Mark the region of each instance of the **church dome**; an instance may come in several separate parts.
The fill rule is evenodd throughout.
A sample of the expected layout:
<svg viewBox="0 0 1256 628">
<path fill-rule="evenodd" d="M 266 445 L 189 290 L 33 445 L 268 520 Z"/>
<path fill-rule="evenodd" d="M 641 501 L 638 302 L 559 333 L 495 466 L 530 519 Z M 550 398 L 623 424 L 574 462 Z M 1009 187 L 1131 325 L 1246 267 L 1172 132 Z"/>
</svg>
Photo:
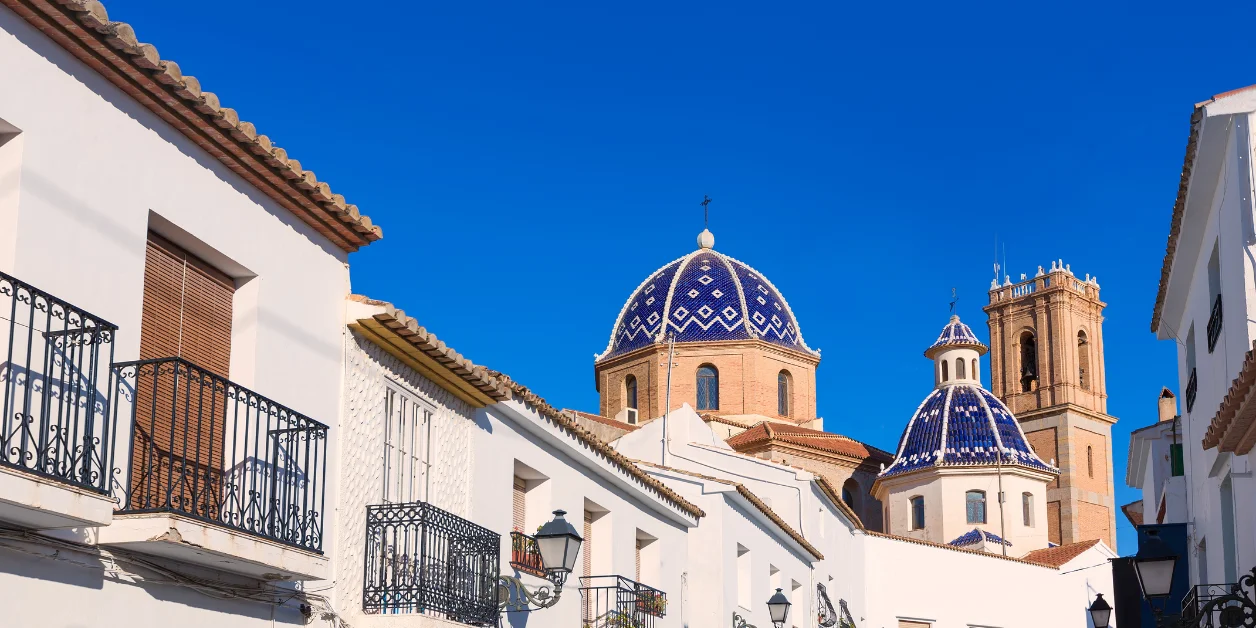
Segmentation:
<svg viewBox="0 0 1256 628">
<path fill-rule="evenodd" d="M 955 377 L 948 377 L 944 368 L 935 369 L 943 374 L 934 390 L 926 397 L 909 422 L 899 442 L 894 461 L 880 473 L 880 479 L 930 467 L 956 467 L 993 465 L 1016 466 L 1054 474 L 1060 471 L 1041 460 L 1029 445 L 1019 423 L 1005 404 L 981 385 L 977 376 L 977 356 L 987 349 L 958 318 L 953 316 L 936 342 L 926 352 L 941 368 L 958 354 Z M 971 359 L 973 376 L 968 378 L 963 370 Z"/>
<path fill-rule="evenodd" d="M 786 301 L 768 279 L 748 265 L 714 250 L 714 236 L 705 229 L 698 239 L 699 249 L 667 264 L 647 277 L 630 296 L 616 320 L 606 350 L 596 358 L 600 361 L 625 354 L 657 342 L 663 342 L 668 332 L 674 333 L 676 342 L 693 342 L 760 339 L 783 347 L 818 355 L 805 344 L 796 320 Z"/>
</svg>

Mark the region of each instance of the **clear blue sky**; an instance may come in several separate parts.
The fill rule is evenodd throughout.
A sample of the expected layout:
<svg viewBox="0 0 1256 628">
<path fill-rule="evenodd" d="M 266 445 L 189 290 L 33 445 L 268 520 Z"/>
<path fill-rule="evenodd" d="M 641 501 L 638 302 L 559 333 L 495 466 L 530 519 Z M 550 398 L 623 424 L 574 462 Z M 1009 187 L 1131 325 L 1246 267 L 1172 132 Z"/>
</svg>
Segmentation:
<svg viewBox="0 0 1256 628">
<path fill-rule="evenodd" d="M 472 360 L 508 373 L 559 406 L 597 410 L 591 356 L 604 348 L 615 317 L 634 287 L 658 266 L 695 248 L 703 193 L 713 197 L 711 224 L 718 248 L 767 274 L 790 302 L 809 344 L 833 356 L 819 365 L 819 409 L 828 429 L 892 450 L 912 411 L 931 387 L 931 369 L 921 354 L 945 322 L 951 287 L 960 289 L 959 313 L 987 338 L 982 307 L 991 276 L 996 233 L 1015 277 L 1062 256 L 1078 274 L 1096 274 L 1102 285 L 1110 413 L 1120 418 L 1113 436 L 1119 504 L 1137 497 L 1123 482 L 1129 431 L 1155 420 L 1155 396 L 1163 384 L 1177 390 L 1173 345 L 1155 341 L 1148 329 L 1193 103 L 1256 81 L 1256 42 L 1238 27 L 1256 19 L 1256 3 L 1231 3 L 1203 13 L 1182 2 L 1102 8 L 1093 2 L 1050 7 L 921 3 L 512 3 L 171 2 L 107 0 L 111 18 L 129 22 L 162 52 L 383 226 L 385 239 L 350 257 L 355 291 L 397 303 Z M 1134 550 L 1133 530 L 1118 513 L 1121 553 Z"/>
</svg>

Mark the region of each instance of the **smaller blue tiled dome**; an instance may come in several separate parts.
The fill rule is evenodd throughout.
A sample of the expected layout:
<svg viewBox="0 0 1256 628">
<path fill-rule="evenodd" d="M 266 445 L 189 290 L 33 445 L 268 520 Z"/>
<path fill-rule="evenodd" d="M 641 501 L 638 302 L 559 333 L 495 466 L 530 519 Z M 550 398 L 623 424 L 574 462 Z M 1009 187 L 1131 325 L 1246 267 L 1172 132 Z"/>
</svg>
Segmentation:
<svg viewBox="0 0 1256 628">
<path fill-rule="evenodd" d="M 929 394 L 913 416 L 900 440 L 894 460 L 878 477 L 885 478 L 932 467 L 1016 466 L 1057 475 L 1059 471 L 1041 460 L 1029 445 L 1019 423 L 1005 405 L 989 391 L 974 384 L 954 384 L 939 387 Z"/>
<path fill-rule="evenodd" d="M 977 544 L 983 540 L 991 543 L 1004 545 L 1011 547 L 1012 543 L 993 533 L 976 528 L 964 534 L 949 542 L 948 545 L 959 547 L 965 547 Z"/>
<path fill-rule="evenodd" d="M 944 348 L 967 347 L 975 349 L 979 355 L 983 355 L 988 351 L 988 347 L 977 338 L 969 326 L 961 322 L 959 316 L 952 315 L 949 322 L 943 329 L 936 341 L 925 351 L 925 356 L 932 359 L 936 352 Z"/>
</svg>

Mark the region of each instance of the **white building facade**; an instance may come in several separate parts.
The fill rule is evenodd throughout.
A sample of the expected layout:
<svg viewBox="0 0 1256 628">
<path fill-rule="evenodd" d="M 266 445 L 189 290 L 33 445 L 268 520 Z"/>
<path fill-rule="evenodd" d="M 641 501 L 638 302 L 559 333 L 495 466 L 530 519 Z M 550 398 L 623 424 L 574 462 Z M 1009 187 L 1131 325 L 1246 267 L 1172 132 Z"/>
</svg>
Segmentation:
<svg viewBox="0 0 1256 628">
<path fill-rule="evenodd" d="M 1253 443 L 1251 392 L 1256 370 L 1252 352 L 1256 338 L 1256 267 L 1253 263 L 1254 243 L 1252 192 L 1252 115 L 1256 110 L 1256 89 L 1247 88 L 1220 95 L 1196 106 L 1191 121 L 1186 157 L 1152 321 L 1152 331 L 1161 339 L 1174 341 L 1178 345 L 1179 389 L 1182 393 L 1181 419 L 1176 428 L 1182 445 L 1183 477 L 1168 477 L 1168 495 L 1184 498 L 1184 513 L 1168 504 L 1170 511 L 1188 524 L 1190 584 L 1232 582 L 1256 563 L 1256 485 L 1252 481 Z M 1161 492 L 1159 456 L 1142 466 L 1146 477 L 1126 479 L 1133 485 Z M 1147 428 L 1160 435 L 1144 439 L 1140 429 L 1133 445 L 1156 451 L 1150 440 L 1171 442 L 1174 432 L 1159 424 Z M 1143 518 L 1148 524 L 1157 519 L 1145 492 Z M 1158 509 L 1161 495 L 1150 495 Z"/>
<path fill-rule="evenodd" d="M 331 608 L 327 597 L 304 584 L 332 576 L 331 551 L 338 539 L 329 514 L 338 497 L 335 424 L 341 408 L 342 350 L 348 253 L 380 238 L 381 232 L 331 189 L 179 69 L 94 2 L 6 3 L 0 3 L 0 276 L 0 407 L 0 588 L 9 601 L 4 622 L 8 626 L 247 626 L 300 625 Z"/>
</svg>

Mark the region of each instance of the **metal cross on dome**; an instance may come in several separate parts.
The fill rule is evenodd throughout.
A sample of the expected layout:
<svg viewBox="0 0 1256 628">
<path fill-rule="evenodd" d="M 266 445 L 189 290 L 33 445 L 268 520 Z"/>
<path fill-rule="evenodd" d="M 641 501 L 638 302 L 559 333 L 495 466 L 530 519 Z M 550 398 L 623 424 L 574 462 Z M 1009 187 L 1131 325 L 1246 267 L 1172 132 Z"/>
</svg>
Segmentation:
<svg viewBox="0 0 1256 628">
<path fill-rule="evenodd" d="M 953 299 L 950 303 L 950 312 L 953 313 L 956 304 L 958 300 L 957 289 L 953 287 L 952 290 L 952 295 Z"/>
<path fill-rule="evenodd" d="M 704 209 L 704 228 L 709 226 L 709 222 L 708 207 L 712 200 L 708 195 L 704 195 L 704 200 L 700 203 Z"/>
</svg>

